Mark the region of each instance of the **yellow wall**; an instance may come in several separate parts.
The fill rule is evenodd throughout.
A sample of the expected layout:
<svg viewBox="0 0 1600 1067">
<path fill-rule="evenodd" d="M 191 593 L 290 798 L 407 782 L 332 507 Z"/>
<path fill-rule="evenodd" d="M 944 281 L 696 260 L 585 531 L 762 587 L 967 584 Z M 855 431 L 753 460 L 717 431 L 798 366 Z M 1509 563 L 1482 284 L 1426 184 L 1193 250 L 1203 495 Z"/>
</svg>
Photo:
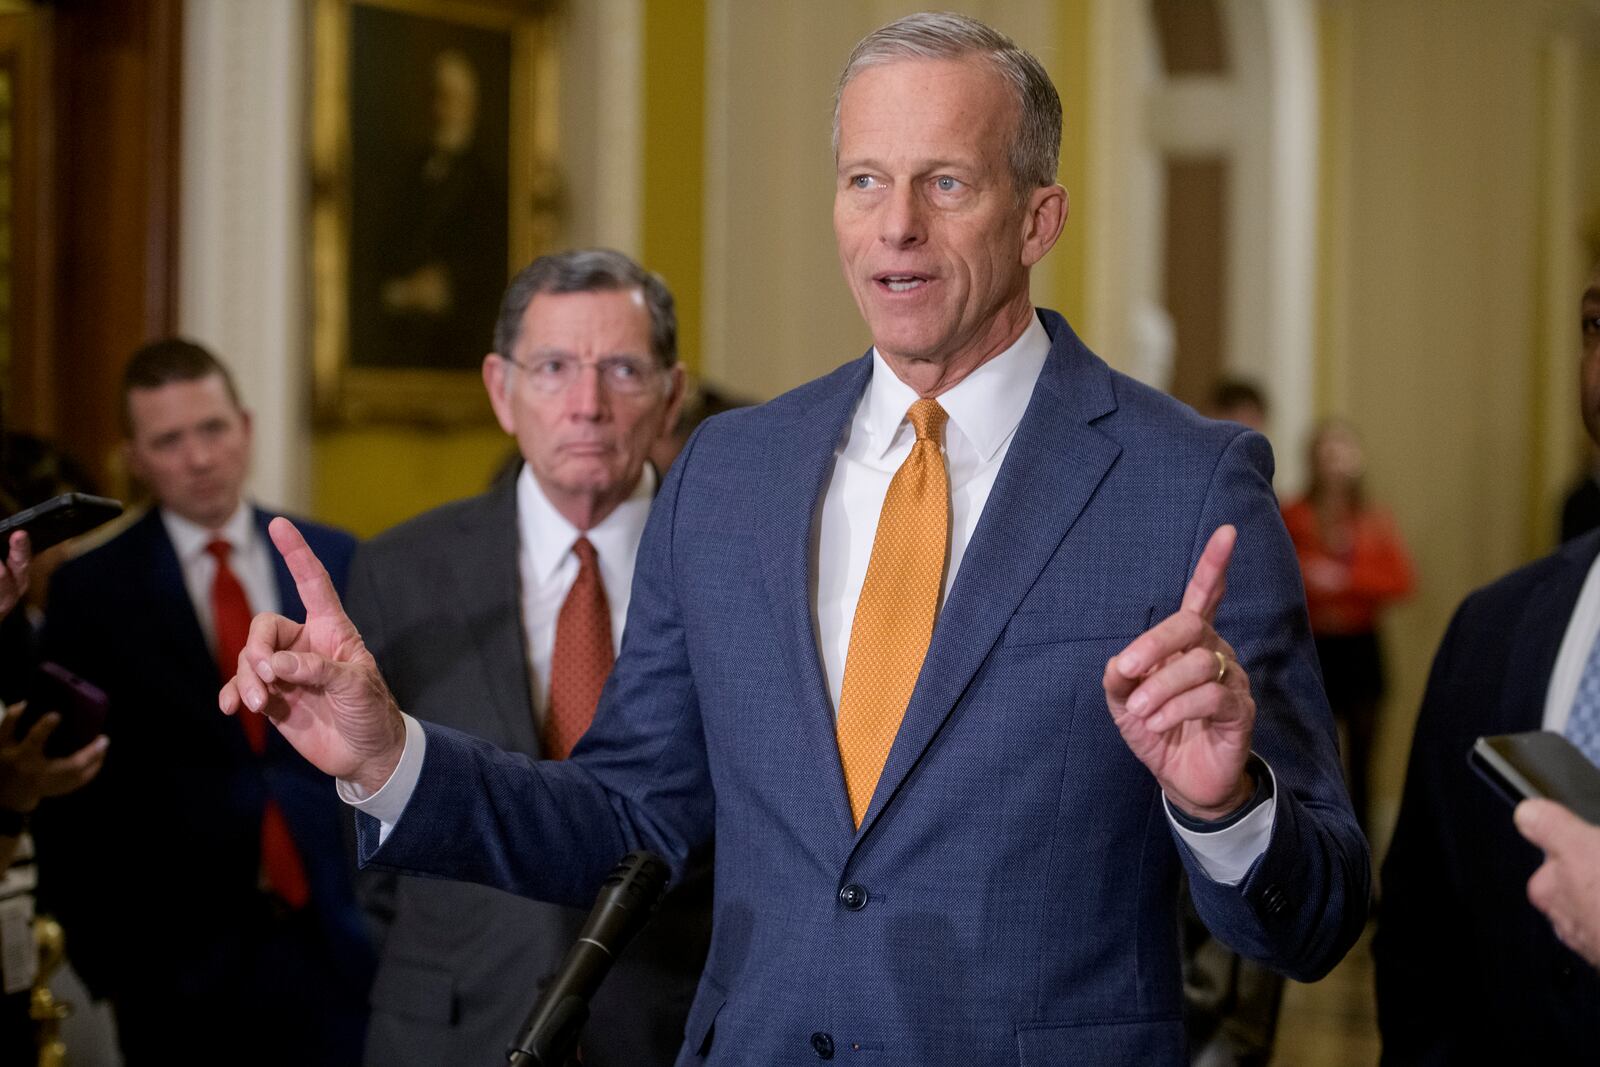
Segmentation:
<svg viewBox="0 0 1600 1067">
<path fill-rule="evenodd" d="M 1089 185 L 1090 121 L 1091 110 L 1089 98 L 1094 58 L 1092 45 L 1091 0 L 1059 0 L 1057 5 L 1058 27 L 1056 48 L 1046 52 L 1046 65 L 1059 93 L 1063 109 L 1063 133 L 1058 176 L 1069 195 L 1069 218 L 1060 240 L 1050 255 L 1055 261 L 1055 290 L 1050 304 L 1068 318 L 1083 337 L 1093 336 L 1095 325 L 1089 318 L 1088 288 L 1089 230 L 1078 210 L 1092 201 Z"/>
<path fill-rule="evenodd" d="M 680 358 L 691 371 L 699 371 L 701 350 L 705 40 L 705 7 L 702 0 L 646 0 L 644 7 L 644 49 L 642 261 L 665 278 L 674 293 L 678 317 Z"/>
</svg>

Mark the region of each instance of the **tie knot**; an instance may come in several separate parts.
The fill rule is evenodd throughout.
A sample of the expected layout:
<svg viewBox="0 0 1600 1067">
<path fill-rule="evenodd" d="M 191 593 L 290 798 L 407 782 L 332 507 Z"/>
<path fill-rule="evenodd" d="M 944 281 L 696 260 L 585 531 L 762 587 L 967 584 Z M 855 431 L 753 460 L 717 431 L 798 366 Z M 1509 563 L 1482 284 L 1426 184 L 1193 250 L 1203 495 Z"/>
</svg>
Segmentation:
<svg viewBox="0 0 1600 1067">
<path fill-rule="evenodd" d="M 597 553 L 592 543 L 588 541 L 586 537 L 581 536 L 573 543 L 572 550 L 578 559 L 581 567 L 586 568 L 591 568 L 597 565 Z"/>
<path fill-rule="evenodd" d="M 914 402 L 908 410 L 907 417 L 912 424 L 918 441 L 929 440 L 938 445 L 942 440 L 942 431 L 949 416 L 936 400 L 929 398 L 922 398 Z"/>
<path fill-rule="evenodd" d="M 214 538 L 206 544 L 205 551 L 209 554 L 221 565 L 227 565 L 232 549 L 231 543 L 221 538 Z"/>
</svg>

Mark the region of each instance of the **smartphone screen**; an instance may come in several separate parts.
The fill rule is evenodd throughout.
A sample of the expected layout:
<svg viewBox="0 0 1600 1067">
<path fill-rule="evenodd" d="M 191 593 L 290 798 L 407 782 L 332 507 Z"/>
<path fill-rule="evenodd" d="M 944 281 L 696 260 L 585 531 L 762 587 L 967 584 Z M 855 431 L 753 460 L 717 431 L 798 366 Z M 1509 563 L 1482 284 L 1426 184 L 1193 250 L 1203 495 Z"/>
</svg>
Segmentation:
<svg viewBox="0 0 1600 1067">
<path fill-rule="evenodd" d="M 1527 798 L 1543 797 L 1557 801 L 1591 823 L 1600 825 L 1600 769 L 1562 735 L 1548 731 L 1531 731 L 1517 734 L 1480 737 L 1468 756 L 1474 769 L 1513 804 Z"/>
<path fill-rule="evenodd" d="M 114 499 L 79 493 L 68 493 L 17 513 L 0 521 L 0 546 L 7 542 L 12 531 L 22 528 L 28 532 L 32 551 L 37 553 L 71 537 L 87 532 L 122 513 L 122 504 Z"/>
</svg>

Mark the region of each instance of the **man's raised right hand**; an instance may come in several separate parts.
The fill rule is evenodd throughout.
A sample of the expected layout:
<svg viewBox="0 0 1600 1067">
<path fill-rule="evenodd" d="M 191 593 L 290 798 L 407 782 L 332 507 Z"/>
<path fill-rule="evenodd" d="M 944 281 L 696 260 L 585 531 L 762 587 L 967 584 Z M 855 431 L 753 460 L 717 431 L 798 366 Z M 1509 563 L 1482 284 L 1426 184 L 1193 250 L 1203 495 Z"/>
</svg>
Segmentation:
<svg viewBox="0 0 1600 1067">
<path fill-rule="evenodd" d="M 327 572 L 293 524 L 280 516 L 269 524 L 269 535 L 287 563 L 307 613 L 303 624 L 266 612 L 254 617 L 246 644 L 239 657 L 237 674 L 222 687 L 218 704 L 224 713 L 264 713 L 296 750 L 324 773 L 351 782 L 371 795 L 387 782 L 405 749 L 405 728 L 401 714 L 362 638 L 346 615 Z"/>
</svg>

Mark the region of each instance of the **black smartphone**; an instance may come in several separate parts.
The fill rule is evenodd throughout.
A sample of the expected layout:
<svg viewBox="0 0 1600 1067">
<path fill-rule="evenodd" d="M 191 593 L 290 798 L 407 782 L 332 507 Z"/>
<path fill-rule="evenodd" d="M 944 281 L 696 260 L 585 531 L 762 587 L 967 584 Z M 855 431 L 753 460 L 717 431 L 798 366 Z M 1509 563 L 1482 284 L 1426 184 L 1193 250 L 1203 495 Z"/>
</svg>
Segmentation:
<svg viewBox="0 0 1600 1067">
<path fill-rule="evenodd" d="M 1515 734 L 1479 737 L 1469 753 L 1469 764 L 1513 805 L 1527 798 L 1547 798 L 1559 802 L 1590 823 L 1600 825 L 1600 769 L 1561 734 L 1548 731 L 1531 731 Z"/>
<path fill-rule="evenodd" d="M 121 514 L 123 507 L 118 500 L 80 493 L 67 493 L 19 512 L 0 521 L 0 557 L 5 554 L 10 535 L 14 530 L 25 529 L 29 535 L 32 552 L 36 554 L 60 542 L 88 531 Z"/>
<path fill-rule="evenodd" d="M 110 701 L 104 691 L 55 663 L 47 661 L 40 664 L 32 677 L 27 692 L 27 705 L 12 737 L 19 738 L 27 734 L 38 720 L 51 711 L 59 712 L 61 719 L 45 744 L 44 755 L 54 758 L 72 755 L 104 731 Z"/>
</svg>

